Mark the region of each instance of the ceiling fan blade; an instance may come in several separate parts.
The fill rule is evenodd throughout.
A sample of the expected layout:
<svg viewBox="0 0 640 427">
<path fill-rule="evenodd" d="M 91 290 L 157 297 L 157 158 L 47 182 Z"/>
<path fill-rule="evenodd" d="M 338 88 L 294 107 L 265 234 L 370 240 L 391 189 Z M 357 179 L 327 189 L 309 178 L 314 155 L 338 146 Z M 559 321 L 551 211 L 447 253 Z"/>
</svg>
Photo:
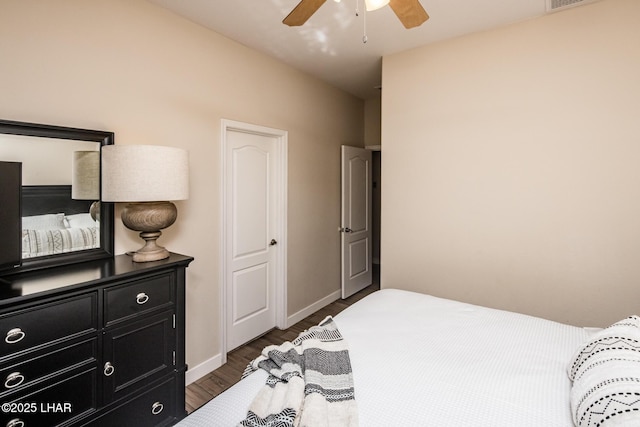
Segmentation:
<svg viewBox="0 0 640 427">
<path fill-rule="evenodd" d="M 429 16 L 418 0 L 390 0 L 389 4 L 392 9 L 404 26 L 408 29 L 419 26 L 427 20 L 429 19 Z"/>
<path fill-rule="evenodd" d="M 302 25 L 324 4 L 326 0 L 301 0 L 300 2 L 289 14 L 282 22 L 287 25 L 292 26 L 298 26 Z"/>
</svg>

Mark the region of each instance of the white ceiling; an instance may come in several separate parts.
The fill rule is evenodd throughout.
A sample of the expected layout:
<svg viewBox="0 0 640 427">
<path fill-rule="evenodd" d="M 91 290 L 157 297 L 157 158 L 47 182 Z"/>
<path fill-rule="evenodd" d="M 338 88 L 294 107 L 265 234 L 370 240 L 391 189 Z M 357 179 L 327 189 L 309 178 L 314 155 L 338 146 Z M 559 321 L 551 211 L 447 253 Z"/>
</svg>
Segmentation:
<svg viewBox="0 0 640 427">
<path fill-rule="evenodd" d="M 288 27 L 281 22 L 300 0 L 148 0 L 157 4 L 240 43 L 263 52 L 361 98 L 365 99 L 376 94 L 375 87 L 381 84 L 381 56 L 399 52 L 440 40 L 504 25 L 542 15 L 546 10 L 546 0 L 419 0 L 431 18 L 419 27 L 408 30 L 404 28 L 389 6 L 364 14 L 364 0 L 343 0 L 339 3 L 329 0 L 301 27 Z M 363 43 L 365 17 L 368 39 L 367 43 Z M 360 12 L 359 16 L 354 15 L 357 2 Z"/>
</svg>

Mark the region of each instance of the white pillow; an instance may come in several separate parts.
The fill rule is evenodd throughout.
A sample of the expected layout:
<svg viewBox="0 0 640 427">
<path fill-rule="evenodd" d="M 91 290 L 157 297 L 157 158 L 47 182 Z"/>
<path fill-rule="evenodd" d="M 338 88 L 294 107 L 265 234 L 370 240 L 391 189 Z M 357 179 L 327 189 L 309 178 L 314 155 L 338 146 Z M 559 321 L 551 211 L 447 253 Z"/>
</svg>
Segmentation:
<svg viewBox="0 0 640 427">
<path fill-rule="evenodd" d="M 96 227 L 91 228 L 78 228 L 46 230 L 23 230 L 22 245 L 22 258 L 28 258 L 68 252 L 70 251 L 91 249 L 99 247 L 99 238 Z"/>
<path fill-rule="evenodd" d="M 578 348 L 572 359 L 568 367 L 568 375 L 573 382 L 581 371 L 582 372 L 591 365 L 593 359 L 606 359 L 608 355 L 619 356 L 621 352 L 629 352 L 631 356 L 640 356 L 640 349 L 638 343 L 640 340 L 640 316 L 634 315 L 615 323 L 612 325 L 593 334 L 585 343 Z"/>
<path fill-rule="evenodd" d="M 64 218 L 64 213 L 58 213 L 56 214 L 48 214 L 32 216 L 27 216 L 22 218 L 22 229 L 29 230 L 42 230 L 61 229 L 65 229 Z"/>
<path fill-rule="evenodd" d="M 569 366 L 568 373 L 573 382 L 570 399 L 572 414 L 575 425 L 581 427 L 619 427 L 640 426 L 640 316 L 631 316 L 595 334 L 578 349 Z"/>
<path fill-rule="evenodd" d="M 89 213 L 82 213 L 80 214 L 66 215 L 65 219 L 67 220 L 69 228 L 89 228 L 96 227 L 96 223 L 93 219 Z"/>
</svg>

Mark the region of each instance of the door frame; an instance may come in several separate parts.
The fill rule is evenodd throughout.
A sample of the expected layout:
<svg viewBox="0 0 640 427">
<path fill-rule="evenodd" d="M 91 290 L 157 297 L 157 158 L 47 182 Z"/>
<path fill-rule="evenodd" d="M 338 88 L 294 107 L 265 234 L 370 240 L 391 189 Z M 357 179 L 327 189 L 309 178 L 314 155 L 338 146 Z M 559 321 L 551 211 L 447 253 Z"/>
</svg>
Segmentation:
<svg viewBox="0 0 640 427">
<path fill-rule="evenodd" d="M 276 154 L 280 169 L 276 171 L 275 194 L 277 206 L 276 224 L 278 239 L 278 244 L 272 248 L 277 250 L 275 294 L 276 327 L 282 329 L 286 328 L 287 314 L 286 310 L 287 304 L 287 204 L 288 170 L 287 156 L 288 150 L 288 133 L 287 131 L 226 119 L 221 119 L 220 169 L 221 173 L 220 228 L 220 290 L 219 294 L 220 302 L 220 318 L 222 333 L 220 338 L 221 358 L 221 364 L 226 363 L 227 359 L 227 307 L 226 307 L 229 254 L 226 247 L 227 242 L 229 221 L 227 217 L 227 198 L 228 194 L 227 169 L 226 159 L 228 150 L 227 132 L 240 132 L 275 138 L 276 142 Z"/>
</svg>

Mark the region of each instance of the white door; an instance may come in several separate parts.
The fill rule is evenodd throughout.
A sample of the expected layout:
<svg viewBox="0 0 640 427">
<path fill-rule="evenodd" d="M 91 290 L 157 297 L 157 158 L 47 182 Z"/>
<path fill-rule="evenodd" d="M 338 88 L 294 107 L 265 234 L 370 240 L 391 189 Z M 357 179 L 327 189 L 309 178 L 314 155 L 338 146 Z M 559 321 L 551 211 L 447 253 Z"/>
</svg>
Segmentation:
<svg viewBox="0 0 640 427">
<path fill-rule="evenodd" d="M 277 286 L 283 284 L 282 269 L 282 242 L 284 238 L 282 218 L 282 188 L 278 188 L 282 182 L 281 159 L 279 155 L 281 136 L 256 131 L 249 125 L 249 131 L 225 125 L 224 134 L 225 167 L 224 171 L 225 239 L 224 258 L 226 262 L 224 276 L 226 292 L 226 352 L 251 340 L 275 327 L 277 315 Z"/>
<path fill-rule="evenodd" d="M 342 298 L 346 298 L 366 287 L 372 283 L 372 161 L 372 151 L 356 147 L 342 146 L 342 217 L 341 221 L 342 247 Z"/>
</svg>

